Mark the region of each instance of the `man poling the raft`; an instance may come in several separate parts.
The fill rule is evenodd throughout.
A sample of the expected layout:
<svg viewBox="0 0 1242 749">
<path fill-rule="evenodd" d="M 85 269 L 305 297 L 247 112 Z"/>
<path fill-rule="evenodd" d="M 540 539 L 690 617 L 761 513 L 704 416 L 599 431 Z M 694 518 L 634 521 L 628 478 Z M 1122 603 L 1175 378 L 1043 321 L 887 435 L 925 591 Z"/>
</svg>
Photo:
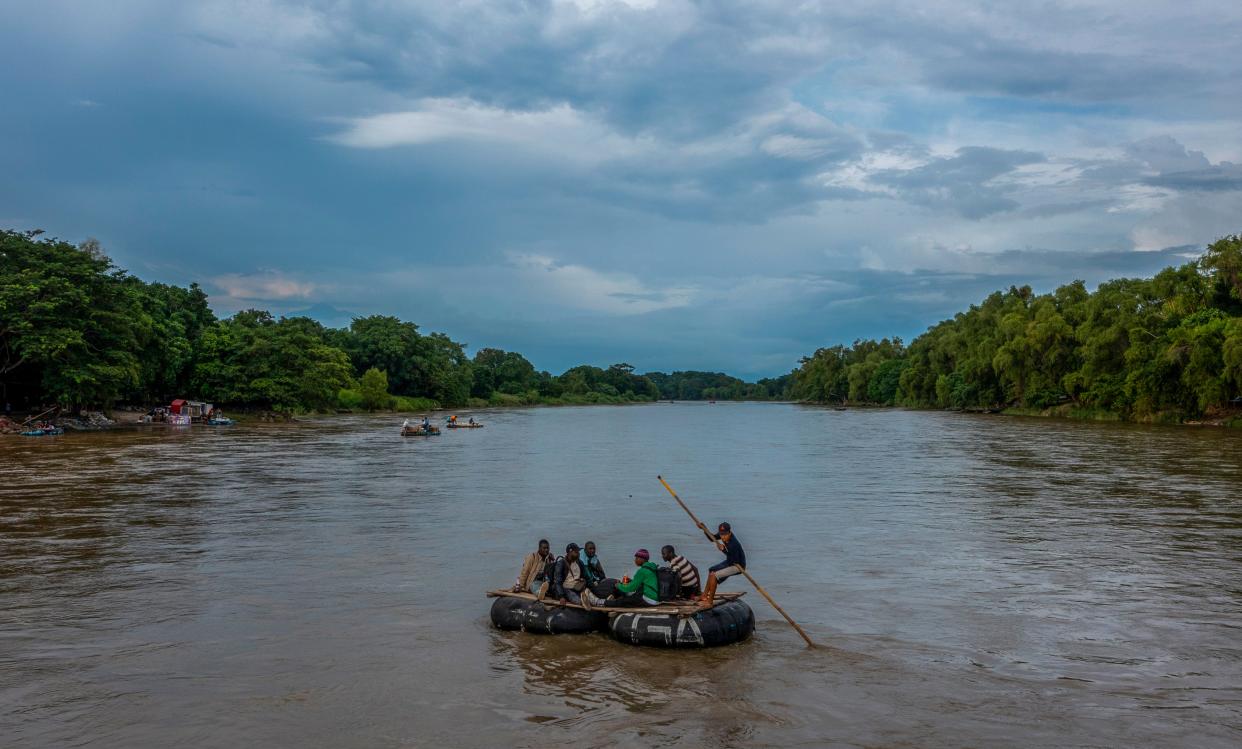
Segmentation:
<svg viewBox="0 0 1242 749">
<path fill-rule="evenodd" d="M 745 557 L 738 543 L 735 551 L 740 558 L 740 563 L 727 550 L 728 542 L 723 539 L 725 532 L 732 538 L 731 529 L 726 522 L 720 525 L 721 534 L 715 536 L 708 531 L 706 525 L 700 521 L 665 480 L 661 476 L 657 476 L 658 480 L 692 520 L 718 548 L 726 553 L 725 566 L 730 567 L 736 566 L 738 570 L 767 601 L 776 609 L 807 643 L 808 647 L 815 648 L 816 645 L 805 632 L 772 598 L 754 579 L 745 569 Z M 717 579 L 715 570 L 721 565 L 716 565 L 709 574 L 708 590 L 704 592 L 704 597 L 714 596 Z M 730 563 L 731 558 L 734 562 Z"/>
<path fill-rule="evenodd" d="M 701 521 L 698 525 L 703 532 L 726 556 L 725 560 L 709 568 L 708 580 L 699 606 L 711 609 L 718 584 L 729 577 L 739 574 L 745 569 L 746 563 L 745 553 L 738 539 L 733 535 L 731 525 L 727 522 L 719 523 L 717 534 L 712 534 Z"/>
</svg>

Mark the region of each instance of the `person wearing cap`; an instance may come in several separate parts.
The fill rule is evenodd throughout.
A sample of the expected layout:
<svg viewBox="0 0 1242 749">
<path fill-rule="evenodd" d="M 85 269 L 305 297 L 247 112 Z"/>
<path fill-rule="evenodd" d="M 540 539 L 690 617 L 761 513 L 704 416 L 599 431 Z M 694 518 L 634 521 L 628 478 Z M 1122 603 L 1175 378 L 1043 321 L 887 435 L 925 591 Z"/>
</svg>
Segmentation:
<svg viewBox="0 0 1242 749">
<path fill-rule="evenodd" d="M 656 564 L 650 561 L 650 553 L 645 549 L 638 549 L 634 556 L 634 562 L 637 568 L 632 578 L 615 584 L 618 597 L 607 600 L 604 605 L 608 607 L 642 607 L 659 605 L 659 590 Z"/>
<path fill-rule="evenodd" d="M 561 604 L 571 603 L 580 604 L 582 600 L 582 593 L 588 588 L 587 572 L 579 557 L 579 548 L 577 544 L 571 542 L 566 546 L 565 555 L 557 559 L 551 584 L 551 596 L 558 599 Z"/>
<path fill-rule="evenodd" d="M 701 608 L 711 608 L 714 604 L 714 595 L 718 584 L 727 578 L 741 573 L 746 565 L 745 553 L 740 543 L 733 534 L 729 523 L 723 522 L 719 525 L 717 534 L 712 534 L 704 523 L 699 523 L 700 528 L 717 546 L 726 556 L 725 560 L 709 568 L 706 588 L 700 601 Z"/>
</svg>

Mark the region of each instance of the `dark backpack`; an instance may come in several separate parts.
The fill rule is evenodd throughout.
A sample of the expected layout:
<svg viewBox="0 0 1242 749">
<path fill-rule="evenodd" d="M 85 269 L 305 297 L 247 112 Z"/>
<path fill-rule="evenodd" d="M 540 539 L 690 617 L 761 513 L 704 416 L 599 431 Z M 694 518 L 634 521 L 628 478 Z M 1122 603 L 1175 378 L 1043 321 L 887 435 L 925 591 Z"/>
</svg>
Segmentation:
<svg viewBox="0 0 1242 749">
<path fill-rule="evenodd" d="M 675 600 L 680 597 L 681 587 L 680 575 L 676 571 L 669 567 L 660 567 L 657 571 L 658 593 L 658 597 L 660 601 L 670 601 Z"/>
<path fill-rule="evenodd" d="M 545 562 L 542 577 L 538 578 L 551 583 L 555 580 L 555 570 L 557 562 L 563 557 L 554 557 L 550 554 L 551 561 Z"/>
</svg>

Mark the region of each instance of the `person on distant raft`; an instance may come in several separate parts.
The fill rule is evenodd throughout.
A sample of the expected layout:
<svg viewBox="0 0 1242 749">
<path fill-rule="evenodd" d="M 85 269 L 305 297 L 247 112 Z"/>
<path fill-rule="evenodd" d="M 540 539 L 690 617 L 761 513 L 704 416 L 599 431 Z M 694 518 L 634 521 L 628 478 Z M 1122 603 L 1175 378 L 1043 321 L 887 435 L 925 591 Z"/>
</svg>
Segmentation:
<svg viewBox="0 0 1242 749">
<path fill-rule="evenodd" d="M 425 431 L 429 431 L 431 425 L 428 417 L 424 415 L 422 422 L 422 427 Z"/>
<path fill-rule="evenodd" d="M 616 584 L 617 597 L 604 601 L 604 607 L 638 607 L 655 606 L 659 604 L 659 591 L 656 564 L 650 561 L 650 553 L 645 549 L 638 549 L 634 556 L 634 562 L 637 568 L 632 579 L 624 580 Z"/>
<path fill-rule="evenodd" d="M 402 428 L 403 430 L 408 428 L 409 426 L 409 420 L 408 418 L 403 421 Z"/>
<path fill-rule="evenodd" d="M 561 604 L 571 603 L 580 604 L 585 596 L 589 595 L 586 569 L 580 559 L 578 544 L 570 542 L 566 547 L 565 555 L 556 560 L 553 577 L 551 581 L 550 597 L 558 599 Z"/>
<path fill-rule="evenodd" d="M 528 592 L 538 594 L 546 580 L 545 568 L 549 562 L 553 561 L 550 552 L 550 545 L 547 539 L 541 539 L 538 544 L 538 549 L 525 557 L 520 571 L 512 590 L 514 592 Z"/>
<path fill-rule="evenodd" d="M 662 559 L 678 574 L 680 581 L 681 598 L 696 599 L 700 594 L 700 579 L 697 567 L 684 557 L 676 554 L 675 548 L 671 545 L 665 545 L 661 551 Z"/>
<path fill-rule="evenodd" d="M 741 573 L 746 565 L 745 553 L 740 543 L 732 533 L 730 524 L 726 522 L 719 523 L 717 534 L 712 534 L 704 523 L 699 522 L 699 527 L 717 546 L 726 556 L 725 560 L 709 568 L 706 588 L 700 602 L 701 608 L 711 608 L 714 603 L 714 595 L 718 584 L 727 578 Z"/>
</svg>

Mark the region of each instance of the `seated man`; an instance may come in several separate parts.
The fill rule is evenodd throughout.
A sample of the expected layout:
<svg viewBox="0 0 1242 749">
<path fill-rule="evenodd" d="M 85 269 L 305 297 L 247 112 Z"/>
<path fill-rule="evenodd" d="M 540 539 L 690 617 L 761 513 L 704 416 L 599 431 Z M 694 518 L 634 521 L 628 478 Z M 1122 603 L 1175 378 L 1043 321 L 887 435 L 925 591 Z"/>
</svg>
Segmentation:
<svg viewBox="0 0 1242 749">
<path fill-rule="evenodd" d="M 600 582 L 606 578 L 605 572 L 597 555 L 595 542 L 591 541 L 587 541 L 584 545 L 583 552 L 584 550 L 583 562 L 585 566 L 589 585 L 593 588 Z"/>
<path fill-rule="evenodd" d="M 545 539 L 541 539 L 538 545 L 538 550 L 527 555 L 524 560 L 515 584 L 512 588 L 513 592 L 528 592 L 538 594 L 546 580 L 545 568 L 548 562 L 553 561 L 550 552 L 550 543 Z"/>
<path fill-rule="evenodd" d="M 634 562 L 637 567 L 633 579 L 617 583 L 615 587 L 617 596 L 604 602 L 606 607 L 637 607 L 656 606 L 659 602 L 659 591 L 656 564 L 650 561 L 650 554 L 645 548 L 635 551 Z"/>
<path fill-rule="evenodd" d="M 561 604 L 572 603 L 578 604 L 582 603 L 582 597 L 587 589 L 587 572 L 579 557 L 579 546 L 575 543 L 569 543 L 566 548 L 565 555 L 556 560 L 550 593 L 551 597 L 558 599 Z"/>
<path fill-rule="evenodd" d="M 662 559 L 678 574 L 680 581 L 680 598 L 697 599 L 700 593 L 700 579 L 698 569 L 683 556 L 677 555 L 672 545 L 665 545 L 661 551 Z"/>
</svg>

